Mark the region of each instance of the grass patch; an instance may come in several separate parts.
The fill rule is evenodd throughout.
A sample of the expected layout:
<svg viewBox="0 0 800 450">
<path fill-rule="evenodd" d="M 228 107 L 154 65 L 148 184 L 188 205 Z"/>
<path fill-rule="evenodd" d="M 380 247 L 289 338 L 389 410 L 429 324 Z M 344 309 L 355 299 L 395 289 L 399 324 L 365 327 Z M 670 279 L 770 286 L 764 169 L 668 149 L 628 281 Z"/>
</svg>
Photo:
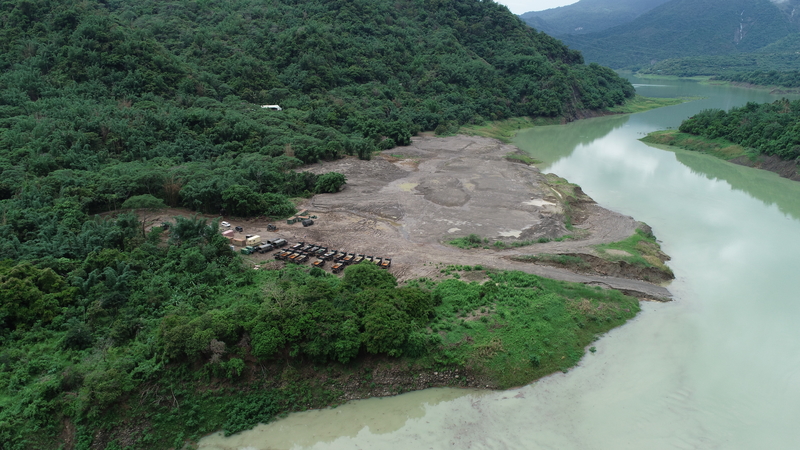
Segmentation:
<svg viewBox="0 0 800 450">
<path fill-rule="evenodd" d="M 640 140 L 647 143 L 675 146 L 688 150 L 704 153 L 726 160 L 730 160 L 743 156 L 747 156 L 753 158 L 755 154 L 744 147 L 721 138 L 711 139 L 686 133 L 683 133 L 676 130 L 663 130 L 650 133 Z"/>
<path fill-rule="evenodd" d="M 562 241 L 575 239 L 577 238 L 574 234 L 570 234 L 562 236 L 555 238 L 551 238 L 543 237 L 535 239 L 530 240 L 518 241 L 507 242 L 499 241 L 494 242 L 493 246 L 498 249 L 523 247 L 532 245 L 545 243 L 552 242 L 562 242 Z"/>
<path fill-rule="evenodd" d="M 502 272 L 489 275 L 490 281 L 483 284 L 447 280 L 440 283 L 432 293 L 439 303 L 436 309 L 440 321 L 436 325 L 442 336 L 439 358 L 456 361 L 482 371 L 502 388 L 522 385 L 557 371 L 567 371 L 583 357 L 585 348 L 601 334 L 633 317 L 639 310 L 639 301 L 613 290 L 604 290 L 579 284 L 551 280 L 520 272 Z M 464 320 L 479 314 L 481 320 Z"/>
<path fill-rule="evenodd" d="M 469 236 L 454 239 L 447 242 L 448 244 L 464 249 L 469 249 L 481 247 L 488 243 L 488 239 L 482 238 L 476 234 L 467 235 Z"/>
<path fill-rule="evenodd" d="M 541 161 L 524 154 L 520 153 L 513 152 L 506 155 L 506 159 L 510 161 L 515 162 L 522 163 L 530 166 L 531 165 L 540 164 Z"/>
<path fill-rule="evenodd" d="M 520 130 L 537 126 L 550 125 L 554 125 L 562 123 L 562 118 L 540 118 L 518 117 L 504 120 L 487 122 L 479 125 L 466 125 L 461 127 L 458 132 L 461 134 L 487 137 L 497 139 L 505 143 L 510 143 L 514 135 Z"/>
<path fill-rule="evenodd" d="M 655 267 L 672 275 L 671 269 L 665 265 L 662 259 L 664 255 L 661 251 L 660 247 L 653 235 L 647 233 L 641 229 L 637 229 L 635 233 L 627 239 L 613 243 L 601 244 L 594 246 L 600 256 L 609 261 L 624 261 L 642 267 Z"/>
<path fill-rule="evenodd" d="M 551 263 L 570 268 L 582 269 L 583 270 L 590 269 L 591 265 L 578 256 L 568 255 L 546 254 L 540 254 L 538 255 L 523 255 L 515 257 L 514 259 L 525 262 L 544 263 Z"/>
</svg>

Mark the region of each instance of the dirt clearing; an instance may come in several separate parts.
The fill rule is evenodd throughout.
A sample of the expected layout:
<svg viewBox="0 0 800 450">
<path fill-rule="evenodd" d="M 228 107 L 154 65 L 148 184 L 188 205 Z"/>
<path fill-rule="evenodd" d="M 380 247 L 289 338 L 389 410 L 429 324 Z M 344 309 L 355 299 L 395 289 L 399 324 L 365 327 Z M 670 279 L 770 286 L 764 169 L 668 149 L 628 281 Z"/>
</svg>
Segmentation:
<svg viewBox="0 0 800 450">
<path fill-rule="evenodd" d="M 554 176 L 542 174 L 537 168 L 506 159 L 507 154 L 518 151 L 516 147 L 488 138 L 460 135 L 446 138 L 415 137 L 411 145 L 386 151 L 367 162 L 352 157 L 310 166 L 305 169 L 317 173 L 336 171 L 347 176 L 347 183 L 339 193 L 315 195 L 299 208 L 317 216 L 312 227 L 256 219 L 238 220 L 232 216 L 221 219 L 245 229 L 237 237 L 258 233 L 263 239 L 285 238 L 291 243 L 303 241 L 353 253 L 392 258 L 391 272 L 401 281 L 421 277 L 437 278 L 441 276 L 436 264 L 481 265 L 486 268 L 518 270 L 557 279 L 612 287 L 634 293 L 643 298 L 663 298 L 671 296 L 665 288 L 644 281 L 613 277 L 581 275 L 565 269 L 515 261 L 510 257 L 543 253 L 578 253 L 595 254 L 592 245 L 619 241 L 631 236 L 640 224 L 631 217 L 621 215 L 598 206 L 576 186 Z M 446 243 L 451 240 L 471 234 L 487 239 L 486 248 L 460 249 Z M 580 238 L 558 242 L 539 243 L 519 248 L 498 249 L 492 243 L 554 239 L 568 234 Z M 255 265 L 274 260 L 273 254 L 246 256 Z M 278 232 L 266 232 L 268 222 L 278 225 Z M 574 229 L 568 230 L 565 223 L 568 216 Z"/>
</svg>

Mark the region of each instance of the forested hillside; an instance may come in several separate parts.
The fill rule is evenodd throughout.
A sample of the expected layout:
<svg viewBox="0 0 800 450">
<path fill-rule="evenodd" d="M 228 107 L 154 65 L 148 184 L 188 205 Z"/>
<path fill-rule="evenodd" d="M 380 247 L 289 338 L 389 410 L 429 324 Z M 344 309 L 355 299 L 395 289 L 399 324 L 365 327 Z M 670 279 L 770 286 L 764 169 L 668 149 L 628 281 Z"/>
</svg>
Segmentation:
<svg viewBox="0 0 800 450">
<path fill-rule="evenodd" d="M 642 14 L 669 0 L 581 0 L 576 3 L 556 8 L 525 13 L 520 16 L 527 24 L 536 29 L 556 37 L 568 34 L 584 34 L 602 31 L 632 21 Z"/>
<path fill-rule="evenodd" d="M 712 139 L 721 138 L 764 155 L 774 155 L 785 160 L 793 160 L 800 157 L 800 101 L 791 101 L 784 99 L 771 103 L 759 104 L 750 102 L 744 106 L 727 111 L 719 110 L 705 110 L 682 122 L 679 131 Z"/>
<path fill-rule="evenodd" d="M 146 229 L 148 214 L 167 206 L 181 206 L 200 212 L 279 218 L 294 213 L 292 198 L 337 191 L 344 178 L 293 171 L 303 164 L 350 154 L 369 159 L 373 151 L 407 144 L 416 131 L 452 132 L 462 124 L 521 115 L 573 118 L 582 110 L 615 106 L 634 94 L 630 84 L 605 67 L 583 64 L 581 54 L 526 26 L 503 6 L 483 1 L 195 1 L 115 0 L 101 1 L 1 0 L 0 5 L 0 447 L 5 448 L 181 448 L 186 439 L 224 427 L 231 431 L 284 411 L 326 404 L 339 395 L 328 386 L 316 390 L 270 373 L 262 396 L 245 396 L 256 367 L 278 361 L 312 365 L 347 362 L 360 355 L 388 357 L 434 354 L 442 367 L 458 361 L 451 353 L 441 353 L 427 327 L 435 318 L 455 330 L 455 311 L 488 305 L 496 293 L 433 297 L 430 286 L 399 288 L 387 273 L 351 271 L 342 281 L 321 271 L 289 270 L 252 273 L 230 249 L 215 224 L 196 219 L 175 219 L 168 231 Z M 524 353 L 524 370 L 551 371 L 578 359 L 592 332 L 574 326 L 552 342 L 571 346 L 567 360 L 556 347 Z M 532 290 L 525 306 L 539 302 L 565 324 L 576 324 L 564 302 Z M 625 305 L 598 319 L 605 328 L 635 313 L 635 305 Z M 509 293 L 538 281 L 512 281 Z M 279 104 L 281 111 L 260 108 L 262 104 Z"/>
<path fill-rule="evenodd" d="M 793 10 L 800 5 L 796 0 L 776 2 L 768 0 L 670 0 L 628 23 L 599 32 L 581 35 L 559 36 L 569 47 L 581 50 L 587 60 L 617 68 L 642 68 L 664 59 L 695 56 L 725 55 L 758 51 L 798 33 L 798 22 Z"/>
</svg>

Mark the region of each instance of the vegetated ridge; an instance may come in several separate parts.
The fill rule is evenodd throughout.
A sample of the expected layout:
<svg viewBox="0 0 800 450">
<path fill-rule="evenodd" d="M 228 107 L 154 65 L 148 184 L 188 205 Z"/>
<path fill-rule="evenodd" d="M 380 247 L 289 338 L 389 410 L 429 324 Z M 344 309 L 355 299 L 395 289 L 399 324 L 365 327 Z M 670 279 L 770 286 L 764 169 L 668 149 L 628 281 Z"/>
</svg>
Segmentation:
<svg viewBox="0 0 800 450">
<path fill-rule="evenodd" d="M 354 267 L 342 281 L 319 270 L 245 271 L 241 257 L 232 253 L 216 224 L 197 218 L 176 218 L 168 229 L 151 228 L 153 213 L 169 206 L 240 216 L 285 217 L 296 210 L 291 198 L 337 191 L 346 180 L 341 175 L 292 171 L 303 164 L 350 154 L 369 159 L 374 151 L 408 143 L 417 130 L 451 131 L 463 124 L 526 115 L 574 119 L 583 110 L 608 108 L 633 96 L 633 86 L 605 67 L 583 64 L 582 56 L 549 36 L 531 30 L 501 6 L 491 2 L 283 1 L 10 1 L 0 4 L 0 393 L 0 440 L 4 448 L 176 448 L 208 431 L 240 429 L 283 412 L 344 400 L 342 386 L 293 377 L 296 369 L 343 364 L 341 371 L 356 372 L 364 360 L 395 362 L 402 355 L 425 369 L 481 367 L 469 380 L 495 380 L 498 387 L 574 365 L 594 335 L 622 323 L 638 310 L 635 299 L 573 286 L 555 286 L 526 275 L 499 274 L 482 295 L 480 285 L 452 284 L 447 289 L 469 293 L 437 296 L 434 284 L 397 288 L 387 272 Z M 471 313 L 475 307 L 508 312 L 480 323 L 472 342 L 486 343 L 485 364 L 472 363 L 473 345 L 442 347 L 430 325 L 437 323 L 462 331 L 473 328 L 450 316 Z M 490 339 L 490 326 L 517 334 L 522 323 L 552 334 L 521 348 Z M 259 107 L 280 104 L 280 112 Z"/>
<path fill-rule="evenodd" d="M 555 37 L 570 34 L 578 35 L 602 31 L 631 21 L 648 11 L 664 3 L 669 0 L 581 0 L 573 4 L 541 11 L 535 11 L 524 13 L 518 16 L 530 26 Z"/>
<path fill-rule="evenodd" d="M 777 47 L 768 47 L 798 34 L 798 21 L 792 12 L 798 4 L 795 0 L 776 2 L 768 0 L 671 0 L 643 14 L 632 21 L 600 32 L 581 35 L 576 34 L 559 36 L 568 46 L 582 51 L 587 61 L 596 62 L 616 68 L 643 68 L 662 60 L 672 58 L 750 53 L 765 50 L 771 53 L 787 53 Z"/>
</svg>

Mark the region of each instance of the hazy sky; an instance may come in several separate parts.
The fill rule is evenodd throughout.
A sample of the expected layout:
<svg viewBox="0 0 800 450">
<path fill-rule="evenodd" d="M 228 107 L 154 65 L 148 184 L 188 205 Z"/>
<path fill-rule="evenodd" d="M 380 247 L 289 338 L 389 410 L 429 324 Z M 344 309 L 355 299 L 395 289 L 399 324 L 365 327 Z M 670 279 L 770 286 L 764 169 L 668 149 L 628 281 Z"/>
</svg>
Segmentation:
<svg viewBox="0 0 800 450">
<path fill-rule="evenodd" d="M 539 11 L 575 3 L 579 0 L 495 0 L 496 2 L 507 6 L 511 12 L 518 15 L 530 11 Z"/>
</svg>

